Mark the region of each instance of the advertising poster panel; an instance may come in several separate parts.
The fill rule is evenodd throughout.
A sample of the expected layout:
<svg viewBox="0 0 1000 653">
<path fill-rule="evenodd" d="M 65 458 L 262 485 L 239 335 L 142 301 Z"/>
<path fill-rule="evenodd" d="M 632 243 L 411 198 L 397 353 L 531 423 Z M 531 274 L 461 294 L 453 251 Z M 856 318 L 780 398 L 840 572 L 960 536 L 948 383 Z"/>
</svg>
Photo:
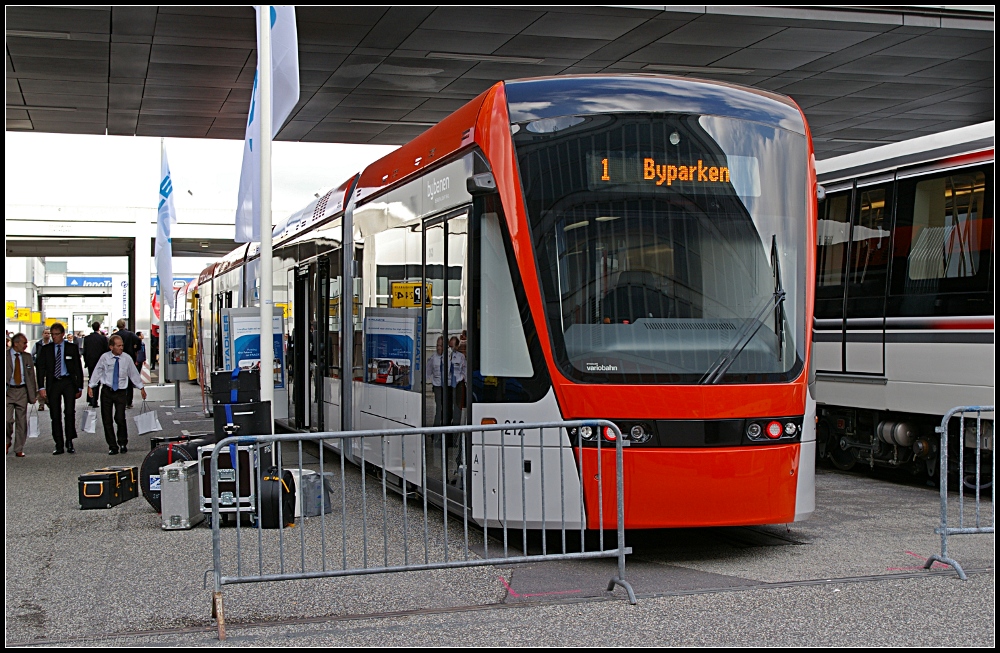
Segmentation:
<svg viewBox="0 0 1000 653">
<path fill-rule="evenodd" d="M 416 316 L 405 309 L 400 310 L 384 309 L 373 315 L 371 310 L 365 318 L 365 348 L 366 382 L 390 386 L 410 391 L 414 383 L 414 373 L 418 371 L 415 362 L 417 322 Z"/>
</svg>

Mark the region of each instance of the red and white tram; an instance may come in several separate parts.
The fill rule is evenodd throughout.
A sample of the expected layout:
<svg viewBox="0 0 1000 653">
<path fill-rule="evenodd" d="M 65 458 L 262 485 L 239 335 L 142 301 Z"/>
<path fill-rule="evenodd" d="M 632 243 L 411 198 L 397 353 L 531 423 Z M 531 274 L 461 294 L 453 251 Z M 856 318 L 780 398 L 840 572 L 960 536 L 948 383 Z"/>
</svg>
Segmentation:
<svg viewBox="0 0 1000 653">
<path fill-rule="evenodd" d="M 807 518 L 814 508 L 815 419 L 808 388 L 815 283 L 816 189 L 811 138 L 802 111 L 786 96 L 729 84 L 664 76 L 638 75 L 541 78 L 497 83 L 447 118 L 289 218 L 274 230 L 274 302 L 285 309 L 285 387 L 275 394 L 275 419 L 290 429 L 322 431 L 601 418 L 614 420 L 630 442 L 624 451 L 626 528 L 782 523 Z M 256 246 L 241 247 L 204 272 L 199 282 L 202 342 L 218 370 L 218 309 L 256 304 Z M 426 494 L 440 504 L 460 490 L 455 474 L 470 474 L 468 487 L 499 486 L 498 448 L 483 440 L 468 456 L 470 470 L 459 469 L 451 452 L 427 471 Z M 597 493 L 587 475 L 565 474 L 565 500 L 583 495 L 579 527 L 598 528 Z M 576 454 L 565 439 L 565 465 L 594 469 L 597 432 Z M 539 493 L 539 475 L 508 468 L 530 493 Z M 490 509 L 477 491 L 470 502 L 473 519 L 482 520 Z M 527 513 L 507 520 L 539 527 L 530 500 Z M 561 478 L 555 453 L 548 479 Z"/>
</svg>

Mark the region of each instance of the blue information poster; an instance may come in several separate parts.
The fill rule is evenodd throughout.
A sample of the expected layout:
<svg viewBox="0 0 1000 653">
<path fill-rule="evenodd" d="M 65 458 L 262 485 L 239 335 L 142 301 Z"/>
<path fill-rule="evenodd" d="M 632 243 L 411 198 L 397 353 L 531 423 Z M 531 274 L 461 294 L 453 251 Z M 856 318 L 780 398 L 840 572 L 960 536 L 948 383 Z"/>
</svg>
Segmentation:
<svg viewBox="0 0 1000 653">
<path fill-rule="evenodd" d="M 229 311 L 224 320 L 224 330 L 228 331 L 228 345 L 225 358 L 226 369 L 260 369 L 260 313 L 241 315 L 242 311 L 237 308 Z M 273 344 L 274 358 L 273 362 L 275 389 L 285 388 L 285 375 L 283 336 L 283 319 L 280 314 L 273 317 Z"/>
</svg>

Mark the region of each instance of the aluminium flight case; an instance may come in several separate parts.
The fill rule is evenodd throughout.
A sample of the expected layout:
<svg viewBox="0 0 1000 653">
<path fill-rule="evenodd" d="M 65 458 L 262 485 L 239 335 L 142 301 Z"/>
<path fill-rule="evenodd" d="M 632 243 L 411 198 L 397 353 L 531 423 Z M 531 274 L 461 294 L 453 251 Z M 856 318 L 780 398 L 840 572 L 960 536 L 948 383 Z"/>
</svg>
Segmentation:
<svg viewBox="0 0 1000 653">
<path fill-rule="evenodd" d="M 256 513 L 257 463 L 255 446 L 239 446 L 231 444 L 223 447 L 218 456 L 220 513 Z M 210 514 L 212 510 L 211 487 L 211 457 L 216 445 L 198 447 L 201 512 Z M 238 474 L 231 461 L 234 453 L 239 462 Z M 237 476 L 240 486 L 237 492 Z"/>
<path fill-rule="evenodd" d="M 160 468 L 161 488 L 160 492 L 161 510 L 161 529 L 166 530 L 184 530 L 191 529 L 206 518 L 201 510 L 199 480 L 199 462 L 192 460 L 174 462 Z"/>
</svg>

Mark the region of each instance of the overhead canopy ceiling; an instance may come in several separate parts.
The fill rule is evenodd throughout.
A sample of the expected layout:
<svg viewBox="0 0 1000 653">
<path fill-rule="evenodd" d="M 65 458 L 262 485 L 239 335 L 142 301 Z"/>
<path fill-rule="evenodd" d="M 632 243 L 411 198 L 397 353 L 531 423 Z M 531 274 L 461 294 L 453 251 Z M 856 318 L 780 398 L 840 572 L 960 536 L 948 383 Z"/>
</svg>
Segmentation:
<svg viewBox="0 0 1000 653">
<path fill-rule="evenodd" d="M 127 237 L 63 237 L 53 238 L 40 234 L 36 236 L 17 236 L 5 238 L 6 257 L 85 257 L 128 256 L 134 246 L 135 239 Z M 200 240 L 175 238 L 171 240 L 173 257 L 221 257 L 233 250 L 235 246 L 233 241 L 213 239 Z M 151 239 L 149 257 L 154 255 L 155 241 Z"/>
<path fill-rule="evenodd" d="M 774 90 L 792 96 L 803 108 L 813 130 L 818 159 L 993 119 L 993 6 L 952 10 L 923 6 L 880 8 L 731 7 L 639 8 L 585 7 L 401 7 L 297 7 L 302 98 L 277 139 L 322 142 L 404 144 L 498 80 L 574 73 L 659 72 L 710 78 Z M 251 7 L 6 7 L 7 129 L 22 131 L 243 139 L 256 63 L 254 13 Z"/>
</svg>

